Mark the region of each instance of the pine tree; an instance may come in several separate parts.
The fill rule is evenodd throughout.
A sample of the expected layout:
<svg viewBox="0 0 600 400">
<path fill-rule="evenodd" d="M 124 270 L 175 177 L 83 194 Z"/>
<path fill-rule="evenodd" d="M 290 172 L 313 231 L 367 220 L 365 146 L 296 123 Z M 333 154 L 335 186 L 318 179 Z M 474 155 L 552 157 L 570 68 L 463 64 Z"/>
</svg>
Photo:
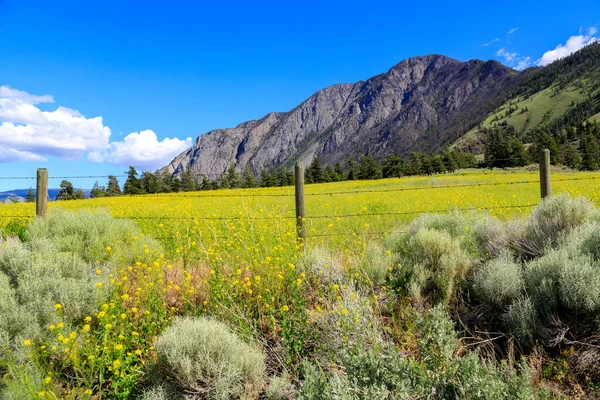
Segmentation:
<svg viewBox="0 0 600 400">
<path fill-rule="evenodd" d="M 36 200 L 34 192 L 31 186 L 25 198 L 25 202 L 35 202 Z"/>
<path fill-rule="evenodd" d="M 361 156 L 359 160 L 358 175 L 358 179 L 366 180 L 367 179 L 382 179 L 382 174 L 381 167 L 378 162 L 376 162 L 370 155 L 367 157 Z"/>
<path fill-rule="evenodd" d="M 73 186 L 71 182 L 66 180 L 62 180 L 60 184 L 60 189 L 56 197 L 56 200 L 59 201 L 67 200 L 71 200 L 75 199 L 75 192 Z"/>
<path fill-rule="evenodd" d="M 256 183 L 254 175 L 251 169 L 249 164 L 246 164 L 242 176 L 242 184 L 244 188 L 251 188 L 256 187 Z"/>
<path fill-rule="evenodd" d="M 581 167 L 582 160 L 576 147 L 570 143 L 565 144 L 563 147 L 562 153 L 563 157 L 563 161 L 562 159 L 563 164 L 573 169 L 580 169 Z"/>
<path fill-rule="evenodd" d="M 401 165 L 402 159 L 398 157 L 395 154 L 391 153 L 386 156 L 383 162 L 382 169 L 382 173 L 384 178 L 400 177 L 401 172 Z"/>
<path fill-rule="evenodd" d="M 600 154 L 600 149 L 598 143 L 596 139 L 593 135 L 589 134 L 582 138 L 580 145 L 580 151 L 582 159 L 581 168 L 583 170 L 592 171 L 597 170 L 599 166 Z"/>
<path fill-rule="evenodd" d="M 126 171 L 127 177 L 126 181 L 124 185 L 123 192 L 126 195 L 134 195 L 143 193 L 141 181 L 137 177 L 138 174 L 136 170 L 133 166 L 130 166 L 128 171 Z"/>
<path fill-rule="evenodd" d="M 336 182 L 337 181 L 341 181 L 346 180 L 347 177 L 345 172 L 340 161 L 337 161 L 334 167 L 335 177 Z"/>
<path fill-rule="evenodd" d="M 323 169 L 320 162 L 318 156 L 315 156 L 307 169 L 305 173 L 305 177 L 306 183 L 318 183 L 323 182 Z"/>
<path fill-rule="evenodd" d="M 241 186 L 239 178 L 237 173 L 235 169 L 235 166 L 232 162 L 227 171 L 226 177 L 227 183 L 229 188 L 237 188 Z"/>
<path fill-rule="evenodd" d="M 118 196 L 122 194 L 120 186 L 117 178 L 113 175 L 109 175 L 108 179 L 107 190 L 107 196 Z"/>
<path fill-rule="evenodd" d="M 90 193 L 90 197 L 93 198 L 98 198 L 106 196 L 106 189 L 104 186 L 100 186 L 97 180 L 94 184 L 92 189 Z"/>
</svg>

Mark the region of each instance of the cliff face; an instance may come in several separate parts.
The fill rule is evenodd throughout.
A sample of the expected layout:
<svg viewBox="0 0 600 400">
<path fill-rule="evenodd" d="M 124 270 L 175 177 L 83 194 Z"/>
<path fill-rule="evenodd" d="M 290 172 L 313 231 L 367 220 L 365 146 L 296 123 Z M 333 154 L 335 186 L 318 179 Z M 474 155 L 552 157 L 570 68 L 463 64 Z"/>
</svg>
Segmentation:
<svg viewBox="0 0 600 400">
<path fill-rule="evenodd" d="M 476 60 L 463 62 L 439 55 L 431 55 L 404 60 L 385 73 L 357 83 L 336 85 L 320 90 L 288 113 L 271 113 L 259 120 L 246 122 L 234 128 L 214 130 L 199 136 L 193 147 L 176 157 L 165 169 L 177 175 L 189 168 L 196 177 L 206 174 L 213 177 L 222 174 L 233 162 L 239 172 L 248 165 L 256 171 L 273 166 L 291 167 L 297 159 L 307 163 L 316 155 L 327 164 L 360 154 L 370 154 L 379 159 L 392 151 L 401 156 L 411 151 L 433 151 L 450 144 L 474 126 L 496 107 L 504 89 L 517 79 L 517 72 L 494 61 L 485 62 Z"/>
</svg>

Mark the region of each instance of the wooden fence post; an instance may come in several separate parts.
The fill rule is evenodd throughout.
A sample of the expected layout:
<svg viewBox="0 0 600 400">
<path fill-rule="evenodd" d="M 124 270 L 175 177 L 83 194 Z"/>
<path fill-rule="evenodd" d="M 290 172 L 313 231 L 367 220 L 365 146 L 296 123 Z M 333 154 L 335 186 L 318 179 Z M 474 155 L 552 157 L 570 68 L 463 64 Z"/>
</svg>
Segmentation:
<svg viewBox="0 0 600 400">
<path fill-rule="evenodd" d="M 305 213 L 304 190 L 304 170 L 302 162 L 297 162 L 295 166 L 295 193 L 296 211 L 297 229 L 297 233 L 298 239 L 300 243 L 305 244 L 306 238 Z"/>
<path fill-rule="evenodd" d="M 38 168 L 37 173 L 36 203 L 36 215 L 39 217 L 45 217 L 46 213 L 47 206 L 48 192 L 48 173 L 47 169 L 43 168 Z"/>
<path fill-rule="evenodd" d="M 539 163 L 540 179 L 540 184 L 541 198 L 543 199 L 551 196 L 551 189 L 550 166 L 550 153 L 549 149 L 542 149 L 540 153 Z"/>
</svg>

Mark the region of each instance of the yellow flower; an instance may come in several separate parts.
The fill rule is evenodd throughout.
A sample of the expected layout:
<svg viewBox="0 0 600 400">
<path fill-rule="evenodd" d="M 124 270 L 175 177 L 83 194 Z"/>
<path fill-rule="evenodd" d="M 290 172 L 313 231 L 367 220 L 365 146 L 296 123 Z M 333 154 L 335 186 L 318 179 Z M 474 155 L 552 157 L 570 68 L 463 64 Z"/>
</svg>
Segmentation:
<svg viewBox="0 0 600 400">
<path fill-rule="evenodd" d="M 122 320 L 123 319 L 127 318 L 127 315 L 124 313 L 123 312 L 120 316 Z"/>
<path fill-rule="evenodd" d="M 101 282 L 97 282 L 96 285 L 97 288 L 100 289 L 104 286 L 103 285 Z"/>
<path fill-rule="evenodd" d="M 52 325 L 49 326 L 49 329 L 52 331 L 56 329 L 56 326 L 52 324 Z"/>
<path fill-rule="evenodd" d="M 92 395 L 93 393 L 94 392 L 90 389 L 86 389 L 84 393 L 87 395 Z"/>
<path fill-rule="evenodd" d="M 109 323 L 105 325 L 105 329 L 109 330 L 112 329 L 113 325 Z"/>
<path fill-rule="evenodd" d="M 58 304 L 55 304 L 55 309 L 58 310 L 62 309 L 62 305 L 60 303 L 56 303 Z"/>
<path fill-rule="evenodd" d="M 139 350 L 135 350 L 135 354 L 138 355 L 138 356 L 142 354 L 142 351 L 138 349 Z"/>
<path fill-rule="evenodd" d="M 92 318 L 91 316 L 88 316 L 85 318 L 85 322 L 91 322 Z"/>
<path fill-rule="evenodd" d="M 86 332 L 90 331 L 90 326 L 89 324 L 85 324 L 82 329 L 85 333 Z"/>
<path fill-rule="evenodd" d="M 115 350 L 120 351 L 123 349 L 123 345 L 119 344 L 118 343 L 115 347 Z"/>
<path fill-rule="evenodd" d="M 138 311 L 139 310 L 135 307 L 134 307 L 132 308 L 131 309 L 132 313 L 137 313 Z"/>
<path fill-rule="evenodd" d="M 27 339 L 23 341 L 23 345 L 26 346 L 26 347 L 31 345 L 33 343 L 28 339 Z"/>
<path fill-rule="evenodd" d="M 112 248 L 109 246 L 106 247 L 106 252 L 111 252 Z"/>
<path fill-rule="evenodd" d="M 123 294 L 121 297 L 121 299 L 125 301 L 129 300 L 130 296 L 127 294 Z"/>
<path fill-rule="evenodd" d="M 113 368 L 116 369 L 120 367 L 121 365 L 121 361 L 119 360 L 115 360 L 113 363 Z"/>
<path fill-rule="evenodd" d="M 282 311 L 286 312 L 289 311 L 289 307 L 286 305 L 285 304 L 282 308 Z"/>
<path fill-rule="evenodd" d="M 99 269 L 98 269 L 95 271 L 97 275 L 99 275 L 103 272 Z"/>
<path fill-rule="evenodd" d="M 52 378 L 51 377 L 47 377 L 44 379 L 44 383 L 47 384 L 49 384 L 52 380 Z"/>
</svg>

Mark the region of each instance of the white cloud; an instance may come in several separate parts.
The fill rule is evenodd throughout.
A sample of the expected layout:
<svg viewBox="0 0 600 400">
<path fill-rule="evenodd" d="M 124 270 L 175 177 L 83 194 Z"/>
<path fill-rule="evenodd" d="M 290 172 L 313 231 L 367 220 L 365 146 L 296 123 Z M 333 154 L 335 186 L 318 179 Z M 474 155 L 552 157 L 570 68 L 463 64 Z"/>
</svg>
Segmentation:
<svg viewBox="0 0 600 400">
<path fill-rule="evenodd" d="M 500 40 L 499 38 L 495 38 L 493 39 L 489 42 L 485 43 L 481 46 L 486 47 L 487 47 Z"/>
<path fill-rule="evenodd" d="M 34 95 L 5 86 L 0 86 L 0 146 L 3 150 L 0 156 L 0 162 L 7 160 L 44 160 L 49 156 L 53 156 L 68 160 L 77 159 L 87 152 L 107 149 L 111 132 L 109 128 L 103 125 L 102 117 L 87 118 L 82 115 L 78 111 L 63 107 L 59 107 L 54 111 L 41 111 L 35 104 L 54 102 L 53 97 L 48 95 L 40 96 Z"/>
<path fill-rule="evenodd" d="M 192 145 L 191 137 L 185 140 L 166 138 L 160 142 L 152 130 L 131 133 L 119 141 L 110 142 L 111 132 L 109 127 L 103 125 L 103 117 L 87 118 L 76 110 L 61 106 L 53 111 L 43 111 L 35 105 L 54 102 L 54 98 L 49 95 L 38 96 L 6 86 L 0 86 L 0 163 L 20 161 L 44 161 L 50 156 L 70 160 L 76 160 L 87 154 L 89 160 L 95 162 L 108 162 L 115 165 L 126 166 L 133 165 L 142 169 L 154 169 L 164 166 L 180 153 Z"/>
<path fill-rule="evenodd" d="M 505 64 L 513 68 L 518 70 L 522 70 L 530 66 L 531 66 L 531 57 L 520 56 L 517 52 L 509 52 L 504 48 L 500 48 L 496 53 L 496 55 L 503 58 Z"/>
<path fill-rule="evenodd" d="M 125 166 L 133 165 L 138 168 L 146 170 L 153 170 L 166 165 L 177 155 L 188 148 L 192 145 L 192 139 L 181 140 L 177 138 L 169 138 L 159 141 L 156 134 L 151 130 L 143 130 L 145 131 L 131 133 L 125 137 L 122 142 L 111 142 L 110 147 L 107 151 L 101 152 L 93 152 L 88 155 L 88 160 L 96 162 L 107 161 L 114 165 Z"/>
<path fill-rule="evenodd" d="M 519 58 L 515 66 L 515 69 L 519 70 L 523 70 L 527 68 L 532 65 L 531 62 L 531 57 L 523 57 Z"/>
<path fill-rule="evenodd" d="M 555 49 L 545 52 L 539 60 L 537 60 L 537 65 L 544 66 L 549 64 L 557 60 L 565 57 L 580 49 L 585 46 L 598 40 L 594 35 L 598 32 L 596 27 L 591 27 L 588 31 L 587 35 L 570 36 L 564 45 L 559 44 Z"/>
<path fill-rule="evenodd" d="M 505 50 L 507 49 L 504 48 L 500 48 L 496 53 L 496 55 L 505 59 L 505 61 L 510 62 L 514 61 L 518 55 L 516 52 L 511 53 Z"/>
<path fill-rule="evenodd" d="M 507 36 L 509 36 L 513 34 L 517 31 L 518 31 L 518 29 L 520 28 L 516 27 L 511 29 L 507 32 Z"/>
</svg>

